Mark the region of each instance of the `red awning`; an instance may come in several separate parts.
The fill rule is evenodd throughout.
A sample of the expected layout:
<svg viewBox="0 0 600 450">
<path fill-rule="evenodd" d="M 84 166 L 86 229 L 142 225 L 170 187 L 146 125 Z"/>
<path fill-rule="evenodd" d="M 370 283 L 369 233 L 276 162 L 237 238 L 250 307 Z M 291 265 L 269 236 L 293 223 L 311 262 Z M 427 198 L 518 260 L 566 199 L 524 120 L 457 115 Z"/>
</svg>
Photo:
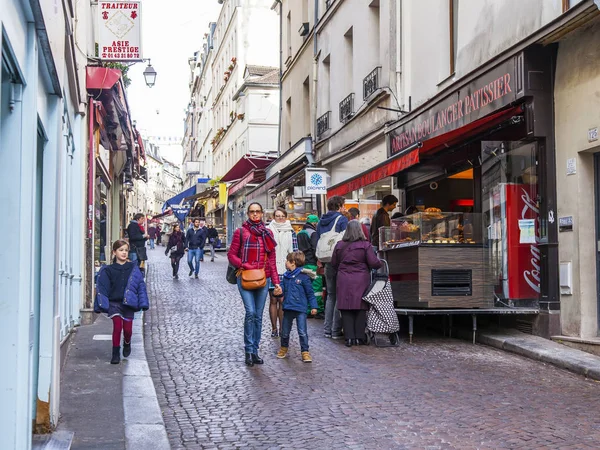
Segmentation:
<svg viewBox="0 0 600 450">
<path fill-rule="evenodd" d="M 459 143 L 467 138 L 474 136 L 523 112 L 522 106 L 518 106 L 489 115 L 457 129 L 422 142 L 421 148 L 393 157 L 381 164 L 340 184 L 329 189 L 327 193 L 327 197 L 338 195 L 342 196 L 388 177 L 419 163 L 421 155 L 426 154 L 430 155 L 444 148 L 450 147 Z"/>
<path fill-rule="evenodd" d="M 260 183 L 265 180 L 265 174 L 264 170 L 260 169 L 254 169 L 247 175 L 228 188 L 228 195 L 233 195 L 244 188 L 249 184 L 256 184 Z"/>
<path fill-rule="evenodd" d="M 86 69 L 86 88 L 99 90 L 104 89 L 111 89 L 117 82 L 121 76 L 121 71 L 117 69 L 106 68 L 102 67 L 92 67 L 88 66 Z"/>
<path fill-rule="evenodd" d="M 241 179 L 254 169 L 263 169 L 270 165 L 275 160 L 274 158 L 245 155 L 223 176 L 220 182 L 230 182 Z"/>
</svg>

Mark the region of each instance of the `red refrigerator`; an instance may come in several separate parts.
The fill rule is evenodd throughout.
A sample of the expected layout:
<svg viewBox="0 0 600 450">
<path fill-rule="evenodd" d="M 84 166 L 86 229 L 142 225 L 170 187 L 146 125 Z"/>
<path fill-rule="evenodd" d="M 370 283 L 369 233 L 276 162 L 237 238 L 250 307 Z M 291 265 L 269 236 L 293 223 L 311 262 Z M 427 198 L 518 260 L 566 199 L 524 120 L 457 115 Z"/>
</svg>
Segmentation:
<svg viewBox="0 0 600 450">
<path fill-rule="evenodd" d="M 491 271 L 494 281 L 496 294 L 499 298 L 513 300 L 538 299 L 540 291 L 540 265 L 541 259 L 538 246 L 539 236 L 539 208 L 537 204 L 536 186 L 523 184 L 501 183 L 492 190 L 490 198 L 490 225 L 488 231 L 490 254 Z"/>
</svg>

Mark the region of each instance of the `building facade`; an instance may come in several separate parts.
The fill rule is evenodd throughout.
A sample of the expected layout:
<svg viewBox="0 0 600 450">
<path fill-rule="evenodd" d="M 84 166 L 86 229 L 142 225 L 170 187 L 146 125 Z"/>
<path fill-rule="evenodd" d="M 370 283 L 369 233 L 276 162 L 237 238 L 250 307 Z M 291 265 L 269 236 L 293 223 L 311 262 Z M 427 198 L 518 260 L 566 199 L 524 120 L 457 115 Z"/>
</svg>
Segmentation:
<svg viewBox="0 0 600 450">
<path fill-rule="evenodd" d="M 85 29 L 88 23 L 89 5 L 74 10 L 70 1 L 49 5 L 39 1 L 24 2 L 1 1 L 0 6 L 0 24 L 3 30 L 0 47 L 2 57 L 0 83 L 0 192 L 12 220 L 3 221 L 2 232 L 8 238 L 0 251 L 0 284 L 3 294 L 0 299 L 2 340 L 0 346 L 5 366 L 0 375 L 0 430 L 5 448 L 31 448 L 32 433 L 49 432 L 57 422 L 59 415 L 61 346 L 80 319 L 79 311 L 83 298 L 84 259 L 85 189 L 86 134 L 85 119 L 85 61 L 75 49 L 76 44 L 85 47 L 86 42 L 73 36 L 74 28 Z"/>
</svg>

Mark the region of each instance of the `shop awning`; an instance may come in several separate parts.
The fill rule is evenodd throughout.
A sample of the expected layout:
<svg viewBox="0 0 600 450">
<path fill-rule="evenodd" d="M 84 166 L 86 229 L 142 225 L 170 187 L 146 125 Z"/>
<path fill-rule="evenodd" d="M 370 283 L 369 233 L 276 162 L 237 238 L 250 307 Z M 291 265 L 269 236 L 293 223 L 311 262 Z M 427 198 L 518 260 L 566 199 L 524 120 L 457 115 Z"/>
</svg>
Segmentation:
<svg viewBox="0 0 600 450">
<path fill-rule="evenodd" d="M 254 169 L 244 177 L 228 188 L 228 195 L 232 196 L 250 184 L 257 184 L 262 182 L 265 178 L 265 171 L 262 169 Z"/>
<path fill-rule="evenodd" d="M 216 196 L 218 196 L 218 188 L 212 187 L 211 187 L 201 192 L 187 197 L 183 199 L 183 203 L 188 202 L 205 199 L 210 198 Z"/>
<path fill-rule="evenodd" d="M 88 66 L 86 69 L 86 88 L 100 90 L 111 89 L 117 82 L 121 76 L 121 70 L 102 67 L 96 67 Z"/>
<path fill-rule="evenodd" d="M 193 195 L 196 193 L 196 186 L 193 186 L 169 199 L 163 204 L 162 211 L 164 212 L 170 207 L 183 203 L 184 199 Z"/>
<path fill-rule="evenodd" d="M 238 180 L 246 176 L 251 171 L 255 169 L 264 169 L 272 163 L 275 159 L 270 157 L 260 156 L 245 155 L 219 180 L 224 183 Z"/>
<path fill-rule="evenodd" d="M 422 155 L 433 154 L 442 149 L 450 147 L 456 144 L 504 122 L 514 116 L 523 113 L 522 106 L 517 106 L 487 116 L 457 129 L 422 142 L 422 147 L 396 155 L 371 169 L 356 176 L 344 182 L 330 188 L 327 193 L 327 197 L 339 195 L 341 196 L 386 178 L 419 163 Z"/>
<path fill-rule="evenodd" d="M 276 173 L 263 182 L 251 191 L 247 193 L 246 199 L 249 200 L 258 198 L 261 195 L 265 193 L 276 186 L 279 182 L 280 178 L 280 173 Z"/>
</svg>

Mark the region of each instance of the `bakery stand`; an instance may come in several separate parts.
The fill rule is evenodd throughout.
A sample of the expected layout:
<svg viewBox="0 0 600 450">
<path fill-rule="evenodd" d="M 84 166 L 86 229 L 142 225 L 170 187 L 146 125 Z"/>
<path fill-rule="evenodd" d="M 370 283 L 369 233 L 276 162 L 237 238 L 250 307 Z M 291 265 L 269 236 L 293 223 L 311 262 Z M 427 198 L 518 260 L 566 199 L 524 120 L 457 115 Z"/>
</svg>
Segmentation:
<svg viewBox="0 0 600 450">
<path fill-rule="evenodd" d="M 500 308 L 470 309 L 445 309 L 427 310 L 419 309 L 397 308 L 395 310 L 398 315 L 408 316 L 409 326 L 409 341 L 412 345 L 414 330 L 414 316 L 419 316 L 442 315 L 448 317 L 449 327 L 449 337 L 452 337 L 452 317 L 455 315 L 471 315 L 472 319 L 472 343 L 476 344 L 477 322 L 477 315 L 513 315 L 517 314 L 524 315 L 534 315 L 539 314 L 539 309 L 535 308 L 516 308 L 502 307 Z"/>
</svg>

